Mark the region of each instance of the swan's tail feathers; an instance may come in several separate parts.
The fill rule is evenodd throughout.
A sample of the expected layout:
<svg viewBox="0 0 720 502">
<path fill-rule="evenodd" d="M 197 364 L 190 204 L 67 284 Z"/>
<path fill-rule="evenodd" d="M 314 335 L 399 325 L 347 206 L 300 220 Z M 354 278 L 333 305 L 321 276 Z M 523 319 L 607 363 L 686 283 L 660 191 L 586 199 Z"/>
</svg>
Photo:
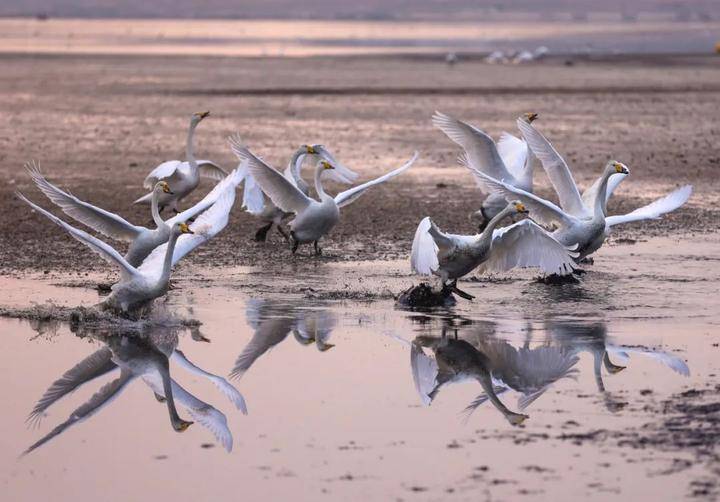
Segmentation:
<svg viewBox="0 0 720 502">
<path fill-rule="evenodd" d="M 139 198 L 133 202 L 133 205 L 138 204 L 150 204 L 152 199 L 152 193 L 149 193 Z"/>
<path fill-rule="evenodd" d="M 411 259 L 411 267 L 413 272 L 422 275 L 431 275 L 439 266 L 437 255 L 438 248 L 430 232 L 432 225 L 431 217 L 425 217 L 420 223 L 416 231 L 412 246 Z"/>
</svg>

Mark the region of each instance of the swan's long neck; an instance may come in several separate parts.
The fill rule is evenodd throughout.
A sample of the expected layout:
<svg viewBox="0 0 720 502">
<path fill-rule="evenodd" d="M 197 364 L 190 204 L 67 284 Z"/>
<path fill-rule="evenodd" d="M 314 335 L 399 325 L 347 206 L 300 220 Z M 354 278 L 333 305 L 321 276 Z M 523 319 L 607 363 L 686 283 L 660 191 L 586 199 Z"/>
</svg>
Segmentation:
<svg viewBox="0 0 720 502">
<path fill-rule="evenodd" d="M 605 212 L 606 208 L 606 203 L 605 203 L 607 195 L 606 196 L 608 182 L 610 177 L 615 173 L 615 169 L 606 169 L 602 177 L 600 185 L 598 189 L 595 201 L 594 214 L 595 219 L 604 219 Z"/>
<path fill-rule="evenodd" d="M 304 149 L 298 149 L 293 155 L 290 161 L 289 165 L 290 171 L 297 187 L 304 193 L 307 194 L 309 190 L 309 186 L 301 176 L 301 169 L 304 161 L 307 154 Z"/>
<path fill-rule="evenodd" d="M 153 194 L 151 201 L 151 211 L 153 220 L 158 228 L 166 224 L 161 217 L 159 211 L 159 201 L 160 193 L 157 189 Z"/>
<path fill-rule="evenodd" d="M 483 231 L 478 240 L 478 244 L 485 245 L 491 245 L 493 236 L 493 232 L 499 223 L 506 217 L 513 213 L 514 209 L 512 206 L 508 206 L 490 220 Z"/>
<path fill-rule="evenodd" d="M 321 201 L 329 197 L 325 192 L 322 185 L 321 177 L 323 170 L 324 172 L 324 168 L 321 164 L 316 167 L 314 182 L 315 180 L 315 187 L 319 197 Z"/>
<path fill-rule="evenodd" d="M 163 264 L 163 268 L 162 272 L 161 279 L 163 283 L 167 282 L 169 279 L 172 265 L 172 261 L 174 250 L 179 234 L 173 232 L 170 237 L 167 246 L 165 258 Z"/>
<path fill-rule="evenodd" d="M 193 168 L 197 168 L 197 163 L 194 154 L 194 136 L 196 127 L 198 123 L 194 120 L 192 120 L 189 128 L 187 137 L 186 142 L 186 159 Z"/>
</svg>

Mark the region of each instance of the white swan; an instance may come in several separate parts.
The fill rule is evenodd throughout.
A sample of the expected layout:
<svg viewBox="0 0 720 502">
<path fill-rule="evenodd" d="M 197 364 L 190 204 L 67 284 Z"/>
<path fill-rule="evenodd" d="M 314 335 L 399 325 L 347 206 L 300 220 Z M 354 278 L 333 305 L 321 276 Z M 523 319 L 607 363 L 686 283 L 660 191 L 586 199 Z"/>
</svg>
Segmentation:
<svg viewBox="0 0 720 502">
<path fill-rule="evenodd" d="M 255 241 L 264 242 L 268 233 L 274 225 L 286 241 L 290 238 L 283 229 L 281 222 L 293 215 L 280 209 L 264 195 L 263 191 L 252 176 L 248 174 L 245 180 L 243 196 L 243 207 L 260 221 L 266 223 L 255 233 Z M 357 179 L 357 174 L 336 161 L 333 155 L 322 145 L 301 145 L 293 154 L 283 175 L 298 187 L 305 195 L 309 194 L 310 187 L 301 176 L 301 170 L 304 162 L 309 159 L 312 163 L 324 159 L 336 167 L 329 178 L 342 183 L 351 184 Z M 243 144 L 236 134 L 232 141 L 237 145 Z"/>
<path fill-rule="evenodd" d="M 448 115 L 436 111 L 432 118 L 433 125 L 446 134 L 448 138 L 462 147 L 470 165 L 496 179 L 503 180 L 507 183 L 532 193 L 533 189 L 533 175 L 535 158 L 525 141 L 518 138 L 504 131 L 497 145 L 489 135 L 472 125 L 456 119 Z M 479 231 L 482 231 L 489 221 L 503 210 L 507 204 L 505 199 L 501 194 L 491 193 L 486 196 L 479 211 L 473 214 L 481 219 Z M 535 113 L 527 113 L 517 119 L 517 123 L 526 122 L 533 122 L 539 116 Z"/>
<path fill-rule="evenodd" d="M 546 231 L 530 220 L 525 220 L 504 228 L 496 230 L 497 225 L 506 217 L 519 213 L 529 213 L 522 203 L 518 201 L 511 203 L 490 221 L 480 235 L 460 235 L 443 233 L 428 217 L 424 218 L 418 226 L 412 246 L 411 265 L 413 271 L 421 275 L 435 275 L 439 277 L 443 287 L 451 279 L 450 289 L 466 299 L 474 298 L 456 287 L 456 281 L 479 266 L 481 272 L 503 272 L 515 267 L 539 267 L 546 273 L 564 275 L 571 273 L 575 266 L 573 258 L 578 255 L 568 247 L 561 244 Z"/>
<path fill-rule="evenodd" d="M 566 162 L 547 139 L 529 123 L 518 122 L 518 126 L 531 149 L 541 162 L 558 196 L 561 209 L 573 217 L 585 220 L 595 217 L 601 212 L 605 217 L 602 234 L 593 239 L 582 249 L 581 258 L 599 250 L 614 225 L 649 219 L 655 219 L 682 206 L 692 194 L 692 186 L 686 185 L 651 203 L 625 215 L 607 216 L 607 201 L 619 184 L 628 174 L 627 168 L 621 169 L 616 168 L 616 173 L 610 172 L 610 177 L 606 180 L 608 168 L 593 185 L 580 196 L 579 191 Z"/>
<path fill-rule="evenodd" d="M 214 236 L 226 226 L 235 197 L 235 189 L 242 179 L 242 171 L 236 169 L 230 176 L 232 181 L 214 204 L 197 218 L 189 228 L 185 222 L 178 222 L 172 228 L 168 242 L 156 248 L 137 268 L 128 263 L 113 247 L 91 235 L 66 223 L 52 214 L 33 203 L 20 193 L 16 195 L 39 212 L 64 229 L 74 237 L 119 269 L 121 276 L 120 281 L 112 286 L 112 292 L 101 306 L 123 313 L 138 311 L 150 305 L 154 299 L 167 293 L 171 268 L 185 255 Z M 194 234 L 181 238 L 181 234 Z"/>
<path fill-rule="evenodd" d="M 163 220 L 158 210 L 158 201 L 162 193 L 173 194 L 166 180 L 157 182 L 152 193 L 151 213 L 157 228 L 151 229 L 130 223 L 118 215 L 85 202 L 62 190 L 45 179 L 35 162 L 25 165 L 28 172 L 39 189 L 68 216 L 102 234 L 113 239 L 131 243 L 123 258 L 134 267 L 140 266 L 145 258 L 158 246 L 169 240 L 172 227 L 178 223 L 190 220 L 210 207 L 229 185 L 237 186 L 235 180 L 228 177 L 223 179 L 197 204 L 167 220 Z"/>
<path fill-rule="evenodd" d="M 340 208 L 355 201 L 370 187 L 388 180 L 410 168 L 418 156 L 417 151 L 406 164 L 384 175 L 340 193 L 333 197 L 325 193 L 322 185 L 321 176 L 325 170 L 334 169 L 333 165 L 323 159 L 317 164 L 315 175 L 315 187 L 320 200 L 315 200 L 302 193 L 300 189 L 281 174 L 258 158 L 244 146 L 239 144 L 230 138 L 231 149 L 239 159 L 248 161 L 248 171 L 257 181 L 265 194 L 283 211 L 296 214 L 290 225 L 294 254 L 300 244 L 314 242 L 316 255 L 322 254 L 317 242 L 332 229 L 339 220 Z"/>
<path fill-rule="evenodd" d="M 529 208 L 535 220 L 539 223 L 549 228 L 553 226 L 557 228 L 551 235 L 564 246 L 577 246 L 578 258 L 583 258 L 598 249 L 604 240 L 606 224 L 603 209 L 604 203 L 602 197 L 597 197 L 592 211 L 583 204 L 575 186 L 573 185 L 576 196 L 573 201 L 573 208 L 572 212 L 567 212 L 554 204 L 540 197 L 493 178 L 468 165 L 467 161 L 461 157 L 460 161 L 473 172 L 479 182 L 483 184 L 491 190 L 502 195 L 508 200 L 519 200 Z M 627 174 L 629 172 L 626 166 L 615 161 L 609 161 L 605 167 L 599 189 L 599 193 L 605 193 L 608 180 L 615 173 Z"/>
<path fill-rule="evenodd" d="M 158 181 L 167 181 L 173 194 L 163 194 L 159 200 L 160 213 L 166 206 L 179 213 L 178 203 L 198 186 L 201 177 L 209 178 L 218 181 L 224 178 L 227 173 L 217 165 L 207 160 L 196 160 L 194 153 L 194 145 L 193 140 L 196 127 L 211 112 L 200 112 L 192 114 L 186 142 L 186 161 L 173 160 L 165 162 L 159 165 L 145 178 L 143 186 L 147 189 L 152 189 Z M 134 204 L 144 204 L 151 203 L 153 195 L 150 193 L 134 201 Z"/>
</svg>

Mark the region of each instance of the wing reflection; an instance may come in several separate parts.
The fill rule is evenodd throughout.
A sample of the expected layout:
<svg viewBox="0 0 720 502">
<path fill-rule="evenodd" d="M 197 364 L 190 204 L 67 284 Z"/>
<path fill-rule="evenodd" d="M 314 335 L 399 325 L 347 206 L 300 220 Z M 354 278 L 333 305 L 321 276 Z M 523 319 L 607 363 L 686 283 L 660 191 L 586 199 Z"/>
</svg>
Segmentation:
<svg viewBox="0 0 720 502">
<path fill-rule="evenodd" d="M 231 372 L 231 378 L 241 378 L 259 358 L 273 347 L 285 340 L 291 332 L 296 341 L 303 345 L 315 344 L 317 349 L 323 352 L 328 350 L 334 346 L 328 342 L 333 330 L 337 324 L 337 315 L 331 310 L 311 308 L 295 304 L 265 299 L 252 299 L 247 302 L 246 317 L 250 326 L 254 329 L 254 335 L 238 357 Z"/>
<path fill-rule="evenodd" d="M 558 381 L 569 378 L 577 379 L 579 372 L 578 363 L 582 352 L 589 352 L 593 358 L 593 372 L 598 391 L 603 395 L 606 407 L 613 412 L 621 409 L 625 404 L 606 391 L 603 379 L 603 370 L 612 375 L 622 371 L 632 355 L 639 355 L 656 360 L 681 375 L 689 376 L 689 368 L 683 360 L 674 355 L 644 347 L 617 345 L 608 340 L 606 324 L 602 322 L 589 323 L 558 321 L 546 322 L 544 328 L 545 342 L 532 344 L 533 330 L 529 324 L 525 329 L 525 341 L 517 346 L 497 335 L 502 332 L 497 323 L 490 321 L 469 322 L 464 318 L 442 319 L 441 336 L 419 334 L 411 343 L 394 335 L 399 340 L 410 346 L 411 371 L 416 390 L 423 404 L 430 405 L 442 389 L 451 384 L 469 381 L 479 383 L 484 391 L 463 410 L 467 417 L 481 405 L 488 401 L 513 425 L 521 424 L 527 416 L 507 409 L 499 397 L 510 390 L 519 393 L 517 405 L 519 413 L 524 411 Z M 432 330 L 432 318 L 428 318 L 422 327 L 423 331 Z"/>
<path fill-rule="evenodd" d="M 158 401 L 165 403 L 172 427 L 179 432 L 186 430 L 193 422 L 180 418 L 176 403 L 186 410 L 190 417 L 208 429 L 228 452 L 232 450 L 233 439 L 224 414 L 185 389 L 172 379 L 170 373 L 170 360 L 193 374 L 209 379 L 242 413 L 248 413 L 242 394 L 223 378 L 208 372 L 193 364 L 178 347 L 178 335 L 182 327 L 146 327 L 139 330 L 93 330 L 88 335 L 105 345 L 67 371 L 49 387 L 30 413 L 28 420 L 37 423 L 52 405 L 82 386 L 104 375 L 117 374 L 115 378 L 101 387 L 89 400 L 74 410 L 66 420 L 27 449 L 24 454 L 35 450 L 77 423 L 87 419 L 114 401 L 133 380 L 140 379 L 151 389 Z"/>
</svg>

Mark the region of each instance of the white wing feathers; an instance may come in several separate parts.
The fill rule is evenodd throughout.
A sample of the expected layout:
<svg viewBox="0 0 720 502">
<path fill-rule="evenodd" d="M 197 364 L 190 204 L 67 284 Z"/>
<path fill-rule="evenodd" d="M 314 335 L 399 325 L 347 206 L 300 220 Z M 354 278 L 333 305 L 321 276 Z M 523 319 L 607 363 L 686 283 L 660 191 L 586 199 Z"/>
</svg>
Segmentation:
<svg viewBox="0 0 720 502">
<path fill-rule="evenodd" d="M 509 171 L 504 163 L 492 138 L 482 131 L 468 124 L 436 111 L 432 118 L 433 124 L 447 135 L 453 141 L 463 148 L 470 164 L 476 169 L 486 173 L 492 177 L 514 185 L 518 182 Z"/>
<path fill-rule="evenodd" d="M 469 169 L 475 177 L 477 182 L 486 190 L 492 193 L 497 193 L 505 197 L 506 201 L 519 200 L 528 207 L 533 219 L 544 225 L 550 226 L 555 223 L 563 225 L 569 225 L 573 223 L 575 219 L 573 216 L 567 214 L 553 203 L 539 197 L 502 181 L 499 181 L 483 173 L 467 164 L 462 156 L 459 159 L 460 163 Z"/>
<path fill-rule="evenodd" d="M 148 176 L 145 179 L 143 183 L 144 188 L 148 189 L 152 189 L 159 180 L 166 179 L 173 175 L 183 162 L 176 160 L 170 160 L 162 163 L 152 170 Z"/>
<path fill-rule="evenodd" d="M 478 267 L 479 272 L 503 272 L 515 268 L 538 268 L 549 274 L 567 275 L 573 271 L 576 266 L 573 259 L 579 255 L 557 241 L 546 231 L 533 222 L 526 219 L 512 225 L 494 231 L 492 244 L 488 259 Z"/>
<path fill-rule="evenodd" d="M 525 141 L 507 132 L 503 132 L 496 146 L 499 154 L 504 164 L 511 175 L 519 181 L 524 177 L 524 173 L 528 157 L 528 146 Z"/>
<path fill-rule="evenodd" d="M 35 163 L 28 163 L 25 168 L 38 188 L 56 205 L 66 214 L 81 223 L 110 238 L 132 242 L 143 229 L 128 222 L 120 216 L 85 202 L 59 188 L 46 180 Z"/>
<path fill-rule="evenodd" d="M 692 192 L 692 185 L 686 185 L 647 205 L 637 209 L 625 215 L 610 216 L 605 219 L 607 229 L 615 225 L 649 219 L 655 219 L 682 206 L 689 198 Z"/>
<path fill-rule="evenodd" d="M 419 155 L 416 150 L 411 159 L 402 166 L 377 178 L 337 194 L 334 199 L 338 207 L 343 207 L 355 201 L 368 189 L 373 186 L 384 182 L 400 174 L 412 166 Z"/>
<path fill-rule="evenodd" d="M 222 168 L 216 164 L 211 161 L 207 160 L 199 160 L 197 162 L 199 171 L 199 175 L 202 177 L 219 181 L 225 178 L 228 173 Z"/>
<path fill-rule="evenodd" d="M 15 194 L 34 209 L 45 216 L 68 232 L 73 237 L 87 246 L 100 256 L 110 263 L 118 267 L 123 278 L 127 279 L 138 274 L 138 270 L 128 263 L 116 250 L 106 243 L 89 234 L 66 223 L 52 214 L 32 202 L 19 192 Z"/>
<path fill-rule="evenodd" d="M 516 122 L 525 139 L 535 155 L 541 162 L 546 173 L 559 197 L 560 205 L 566 212 L 579 218 L 592 217 L 592 211 L 586 207 L 582 200 L 576 184 L 566 163 L 548 140 L 528 122 L 520 120 Z"/>
<path fill-rule="evenodd" d="M 433 238 L 429 233 L 432 223 L 429 217 L 425 217 L 419 224 L 412 244 L 411 261 L 411 268 L 413 272 L 422 275 L 430 275 L 439 268 L 439 264 L 437 256 L 438 247 Z"/>
<path fill-rule="evenodd" d="M 248 172 L 257 182 L 262 190 L 273 202 L 278 207 L 286 212 L 296 213 L 302 210 L 309 205 L 313 200 L 304 194 L 291 182 L 286 179 L 282 174 L 266 164 L 248 149 L 237 142 L 232 136 L 229 140 L 232 151 L 239 159 L 248 161 Z"/>
</svg>

